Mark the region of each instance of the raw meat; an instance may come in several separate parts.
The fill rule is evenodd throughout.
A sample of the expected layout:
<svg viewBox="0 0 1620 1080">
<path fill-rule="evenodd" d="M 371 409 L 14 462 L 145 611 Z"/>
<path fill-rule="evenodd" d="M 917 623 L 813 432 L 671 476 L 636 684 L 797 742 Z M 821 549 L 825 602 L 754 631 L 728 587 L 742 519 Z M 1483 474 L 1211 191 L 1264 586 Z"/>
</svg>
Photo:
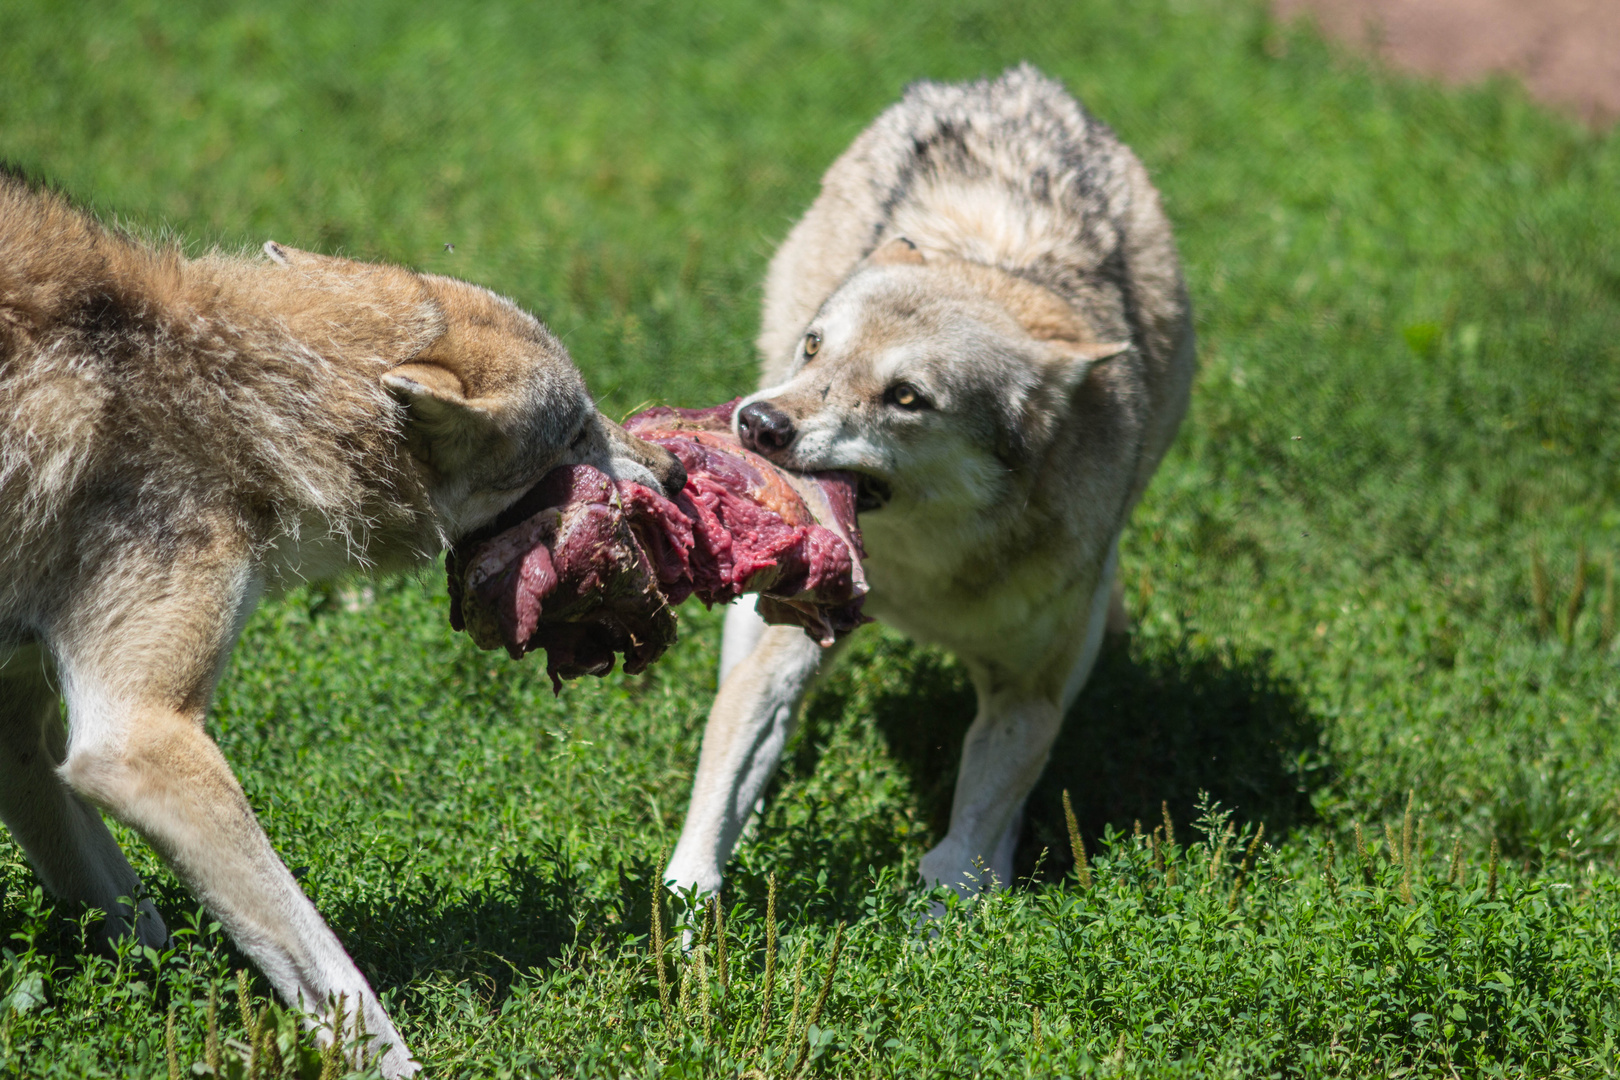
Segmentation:
<svg viewBox="0 0 1620 1080">
<path fill-rule="evenodd" d="M 659 657 L 677 636 L 673 607 L 695 593 L 705 604 L 725 603 L 746 592 L 760 592 L 759 611 L 767 622 L 801 626 L 824 645 L 868 620 L 859 613 L 865 586 L 855 514 L 855 477 L 847 473 L 793 474 L 742 448 L 730 430 L 735 401 L 706 410 L 650 409 L 626 421 L 627 430 L 674 453 L 688 472 L 687 484 L 674 501 L 636 482 L 615 481 L 587 465 L 555 469 L 489 528 L 458 545 L 447 558 L 453 627 L 466 630 L 482 649 L 505 648 L 514 658 L 544 648 L 553 684 L 585 674 L 606 675 L 623 652 L 626 672 L 636 674 Z"/>
</svg>

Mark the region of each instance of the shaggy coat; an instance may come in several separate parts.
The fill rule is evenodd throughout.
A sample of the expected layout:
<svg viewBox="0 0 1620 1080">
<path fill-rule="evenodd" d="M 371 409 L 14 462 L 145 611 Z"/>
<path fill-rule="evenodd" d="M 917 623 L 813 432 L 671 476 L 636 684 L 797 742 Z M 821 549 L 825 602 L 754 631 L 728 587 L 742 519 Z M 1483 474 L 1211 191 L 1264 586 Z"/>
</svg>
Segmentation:
<svg viewBox="0 0 1620 1080">
<path fill-rule="evenodd" d="M 1171 231 L 1144 167 L 1107 126 L 1093 118 L 1058 84 L 1025 65 L 989 82 L 914 85 L 830 167 L 815 202 L 781 245 L 767 274 L 761 334 L 761 388 L 737 409 L 739 436 L 786 468 L 852 470 L 860 475 L 868 612 L 924 642 L 947 646 L 963 661 L 978 690 L 979 711 L 964 744 L 948 834 L 921 861 L 924 880 L 972 889 L 987 873 L 1009 882 L 1023 803 L 1037 779 L 1066 712 L 1091 671 L 1109 612 L 1121 531 L 1173 437 L 1186 408 L 1195 361 L 1190 311 Z M 716 889 L 733 843 L 763 790 L 825 655 L 791 630 L 766 629 L 745 609 L 728 614 L 719 694 L 711 711 L 687 820 L 666 876 L 680 886 Z"/>
<path fill-rule="evenodd" d="M 564 348 L 539 322 L 488 291 L 449 279 L 266 245 L 264 256 L 187 258 L 108 229 L 58 195 L 0 172 L 0 815 L 53 893 L 108 911 L 107 932 L 161 945 L 167 931 L 96 810 L 109 811 L 149 840 L 287 999 L 323 1016 L 335 995 L 360 1004 L 387 1076 L 407 1075 L 416 1065 L 366 982 L 269 845 L 227 764 L 203 729 L 206 706 L 241 627 L 264 591 L 357 569 L 388 571 L 430 560 L 445 544 L 490 520 L 554 465 L 581 461 L 656 483 L 682 480 L 674 459 L 600 418 Z"/>
</svg>

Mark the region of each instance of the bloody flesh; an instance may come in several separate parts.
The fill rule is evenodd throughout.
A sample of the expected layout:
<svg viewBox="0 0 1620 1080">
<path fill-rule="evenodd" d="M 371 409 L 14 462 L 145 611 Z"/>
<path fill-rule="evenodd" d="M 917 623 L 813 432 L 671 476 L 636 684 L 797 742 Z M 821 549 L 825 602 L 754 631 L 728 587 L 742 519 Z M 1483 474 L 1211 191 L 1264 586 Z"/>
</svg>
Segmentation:
<svg viewBox="0 0 1620 1080">
<path fill-rule="evenodd" d="M 544 648 L 552 683 L 586 674 L 606 675 L 622 652 L 627 673 L 639 673 L 677 638 L 673 607 L 694 594 L 707 604 L 727 602 L 746 592 L 760 593 L 758 612 L 769 623 L 801 626 L 824 645 L 867 620 L 859 613 L 865 586 L 855 514 L 855 478 L 847 473 L 796 474 L 780 469 L 742 447 L 731 433 L 733 402 L 707 410 L 650 409 L 626 421 L 627 430 L 672 452 L 686 469 L 688 481 L 675 500 L 635 482 L 614 480 L 586 465 L 555 469 L 489 528 L 458 545 L 447 559 L 453 627 L 466 630 L 482 649 L 505 648 L 514 658 Z"/>
</svg>

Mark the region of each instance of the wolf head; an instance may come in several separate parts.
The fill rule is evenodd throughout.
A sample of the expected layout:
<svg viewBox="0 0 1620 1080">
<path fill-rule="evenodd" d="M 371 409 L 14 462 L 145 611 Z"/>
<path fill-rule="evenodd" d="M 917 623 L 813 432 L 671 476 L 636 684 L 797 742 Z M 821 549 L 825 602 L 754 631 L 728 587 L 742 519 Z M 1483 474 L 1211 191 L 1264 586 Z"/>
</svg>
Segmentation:
<svg viewBox="0 0 1620 1080">
<path fill-rule="evenodd" d="M 561 342 L 537 320 L 494 292 L 454 279 L 303 252 L 271 242 L 264 250 L 278 264 L 321 279 L 330 290 L 385 297 L 393 290 L 411 297 L 410 309 L 427 312 L 420 336 L 408 343 L 387 340 L 400 331 L 399 304 L 344 305 L 346 332 L 377 335 L 376 352 L 391 361 L 380 382 L 402 410 L 404 442 L 424 481 L 446 539 L 451 541 L 489 522 L 550 470 L 562 465 L 588 464 L 609 475 L 675 493 L 686 482 L 683 468 L 666 450 L 634 437 L 596 410 L 583 380 Z M 376 330 L 368 330 L 368 315 L 378 315 Z"/>
<path fill-rule="evenodd" d="M 1034 472 L 1074 393 L 1094 365 L 1131 348 L 1128 344 L 1098 343 L 1082 316 L 1050 290 L 994 267 L 922 250 L 902 237 L 880 246 L 829 296 L 802 335 L 786 381 L 747 397 L 737 411 L 737 432 L 745 444 L 784 466 L 802 470 L 848 469 L 861 475 L 861 511 L 903 514 L 921 509 L 969 514 L 990 509 L 1018 487 L 1018 478 Z"/>
</svg>

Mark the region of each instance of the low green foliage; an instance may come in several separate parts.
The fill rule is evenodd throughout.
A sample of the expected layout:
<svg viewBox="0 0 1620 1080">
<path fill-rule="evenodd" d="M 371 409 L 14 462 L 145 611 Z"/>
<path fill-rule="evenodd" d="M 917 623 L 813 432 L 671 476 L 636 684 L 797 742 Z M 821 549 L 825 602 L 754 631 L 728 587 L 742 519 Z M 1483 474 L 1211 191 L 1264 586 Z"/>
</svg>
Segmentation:
<svg viewBox="0 0 1620 1080">
<path fill-rule="evenodd" d="M 891 868 L 839 896 L 854 918 L 833 928 L 768 896 L 687 909 L 685 922 L 663 915 L 650 933 L 612 932 L 564 943 L 545 965 L 497 979 L 429 977 L 396 1004 L 432 1009 L 434 1070 L 444 1075 L 959 1076 L 1447 1075 L 1453 1067 L 1483 1076 L 1612 1071 L 1620 1014 L 1613 988 L 1618 886 L 1612 874 L 1589 872 L 1561 881 L 1461 859 L 1406 827 L 1405 842 L 1335 859 L 1333 847 L 1300 840 L 1277 852 L 1208 807 L 1190 844 L 1110 832 L 1090 860 L 1090 876 L 964 903 L 946 889 L 931 897 L 906 891 Z M 83 947 L 52 959 L 32 943 L 50 935 L 37 891 L 21 903 L 27 953 L 6 951 L 11 987 L 0 1032 L 0 1062 L 33 1075 L 95 1075 L 107 1046 L 78 1027 L 100 1013 L 121 1019 L 123 1068 L 165 1076 L 164 1007 L 170 1012 L 176 1060 L 197 1060 L 196 1076 L 333 1078 L 348 1072 L 292 1025 L 290 1015 L 248 993 L 248 1016 L 236 1009 L 247 974 L 231 983 L 218 942 L 183 930 L 173 951 L 107 958 Z M 647 904 L 608 913 L 608 924 L 653 917 L 646 888 L 629 893 Z M 823 873 L 789 883 L 783 894 L 827 891 Z"/>
<path fill-rule="evenodd" d="M 1536 109 L 1510 84 L 1453 92 L 1371 71 L 1241 0 L 1014 0 L 435 5 L 389 0 L 317 8 L 177 0 L 104 8 L 15 0 L 0 9 L 0 152 L 140 229 L 252 247 L 267 239 L 458 274 L 515 296 L 560 331 L 608 410 L 717 401 L 748 388 L 763 264 L 837 152 L 912 79 L 977 77 L 1026 58 L 1062 78 L 1141 153 L 1176 224 L 1198 317 L 1202 365 L 1191 415 L 1124 541 L 1131 639 L 1110 643 L 1030 804 L 1018 889 L 918 922 L 935 898 L 911 890 L 917 857 L 941 834 L 972 691 L 951 658 L 867 629 L 819 693 L 727 880 L 724 942 L 703 913 L 663 915 L 667 1009 L 649 950 L 656 869 L 678 830 L 714 677 L 719 614 L 684 609 L 681 644 L 647 675 L 571 684 L 555 699 L 539 665 L 479 653 L 448 631 L 439 577 L 301 590 L 265 605 L 246 630 L 210 720 L 268 832 L 437 1075 L 1528 1075 L 1606 1075 L 1615 1070 L 1620 761 L 1613 563 L 1619 553 L 1620 143 Z M 96 952 L 83 913 L 50 906 L 14 846 L 0 840 L 0 1071 L 29 1077 L 336 1074 L 252 973 L 243 1013 L 236 955 L 138 838 L 120 834 L 178 936 L 165 953 Z M 1073 867 L 1063 790 L 1090 856 L 1086 888 Z M 1200 792 L 1233 809 L 1234 834 L 1210 811 Z"/>
</svg>

